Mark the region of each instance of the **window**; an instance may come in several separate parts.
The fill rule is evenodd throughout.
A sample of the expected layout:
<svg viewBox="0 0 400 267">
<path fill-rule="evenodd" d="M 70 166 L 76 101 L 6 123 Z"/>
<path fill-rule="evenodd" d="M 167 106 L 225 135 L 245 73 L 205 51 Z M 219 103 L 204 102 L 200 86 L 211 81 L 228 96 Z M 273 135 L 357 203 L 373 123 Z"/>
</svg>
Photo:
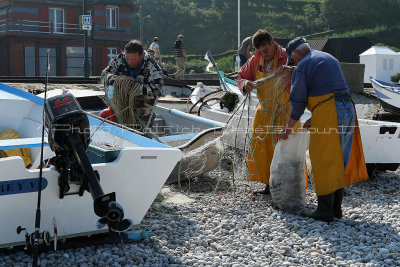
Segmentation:
<svg viewBox="0 0 400 267">
<path fill-rule="evenodd" d="M 389 70 L 393 70 L 393 58 L 390 58 L 389 61 Z"/>
<path fill-rule="evenodd" d="M 66 75 L 69 76 L 83 76 L 83 71 L 84 51 L 84 47 L 66 47 Z M 92 73 L 92 48 L 88 46 L 88 59 L 90 67 L 90 76 Z"/>
<path fill-rule="evenodd" d="M 117 56 L 117 48 L 109 48 L 107 49 L 108 51 L 108 62 L 112 61 L 111 60 Z"/>
<path fill-rule="evenodd" d="M 119 9 L 118 7 L 114 7 L 110 6 L 106 8 L 106 28 L 109 29 L 117 29 L 118 27 L 119 13 Z"/>
<path fill-rule="evenodd" d="M 387 60 L 388 62 L 387 58 L 384 58 L 383 61 L 383 70 L 387 70 L 388 68 L 388 64 Z"/>
<path fill-rule="evenodd" d="M 65 25 L 64 16 L 64 11 L 63 9 L 55 8 L 50 8 L 49 11 L 49 22 L 53 23 L 52 24 L 53 29 L 52 29 L 54 33 L 64 33 L 64 23 Z"/>
<path fill-rule="evenodd" d="M 35 76 L 35 47 L 33 46 L 25 46 L 25 76 Z"/>
</svg>

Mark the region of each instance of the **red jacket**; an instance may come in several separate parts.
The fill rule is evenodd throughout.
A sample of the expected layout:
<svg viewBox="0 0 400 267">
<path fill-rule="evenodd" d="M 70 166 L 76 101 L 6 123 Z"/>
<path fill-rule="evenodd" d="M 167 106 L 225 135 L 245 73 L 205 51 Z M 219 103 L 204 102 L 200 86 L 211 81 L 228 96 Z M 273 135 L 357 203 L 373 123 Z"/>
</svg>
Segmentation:
<svg viewBox="0 0 400 267">
<path fill-rule="evenodd" d="M 256 79 L 256 75 L 258 68 L 261 56 L 261 54 L 255 53 L 246 63 L 246 64 L 242 66 L 238 73 L 237 83 L 238 87 L 241 91 L 245 91 L 243 90 L 246 80 L 253 81 L 257 80 Z M 287 60 L 286 50 L 276 43 L 277 47 L 276 55 L 277 57 L 277 67 L 281 66 L 286 64 Z M 263 62 L 261 71 L 265 73 L 265 67 L 266 63 L 264 59 Z"/>
</svg>

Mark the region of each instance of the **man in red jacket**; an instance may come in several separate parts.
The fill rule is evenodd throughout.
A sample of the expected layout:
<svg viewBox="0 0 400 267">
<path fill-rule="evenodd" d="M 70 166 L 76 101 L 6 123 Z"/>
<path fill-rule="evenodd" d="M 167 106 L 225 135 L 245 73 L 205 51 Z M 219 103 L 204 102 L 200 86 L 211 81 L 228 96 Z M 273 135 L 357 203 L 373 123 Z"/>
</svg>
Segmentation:
<svg viewBox="0 0 400 267">
<path fill-rule="evenodd" d="M 265 30 L 259 29 L 253 36 L 253 43 L 256 50 L 255 54 L 243 65 L 238 74 L 237 84 L 240 90 L 244 93 L 257 89 L 257 97 L 259 101 L 255 114 L 253 122 L 253 129 L 249 143 L 248 166 L 248 180 L 253 181 L 258 181 L 267 185 L 263 191 L 255 192 L 267 195 L 270 194 L 269 186 L 270 166 L 274 151 L 275 144 L 277 140 L 277 134 L 274 127 L 284 127 L 290 113 L 290 105 L 288 101 L 290 92 L 290 80 L 288 75 L 281 85 L 276 86 L 277 78 L 272 79 L 258 87 L 252 82 L 258 79 L 268 76 L 277 72 L 279 67 L 285 65 L 287 61 L 287 57 L 285 49 L 275 42 L 271 35 Z"/>
</svg>

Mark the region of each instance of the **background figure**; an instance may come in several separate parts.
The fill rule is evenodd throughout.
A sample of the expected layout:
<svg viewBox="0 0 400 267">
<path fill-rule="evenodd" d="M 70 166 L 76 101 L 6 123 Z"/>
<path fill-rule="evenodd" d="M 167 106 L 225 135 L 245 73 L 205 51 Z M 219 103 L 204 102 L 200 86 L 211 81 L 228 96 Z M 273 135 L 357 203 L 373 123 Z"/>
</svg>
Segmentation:
<svg viewBox="0 0 400 267">
<path fill-rule="evenodd" d="M 178 66 L 178 70 L 172 75 L 176 78 L 174 79 L 182 80 L 184 77 L 185 68 L 187 60 L 186 52 L 183 43 L 184 37 L 182 34 L 178 34 L 176 42 L 175 40 L 174 51 L 174 55 L 176 62 Z"/>
<path fill-rule="evenodd" d="M 143 125 L 149 124 L 150 119 L 150 115 L 157 98 L 160 96 L 163 87 L 162 78 L 162 70 L 152 57 L 144 50 L 141 42 L 137 40 L 132 40 L 125 45 L 124 52 L 116 56 L 102 72 L 101 76 L 101 80 L 104 84 L 106 97 L 109 108 L 101 112 L 100 116 L 105 117 L 116 115 L 110 118 L 116 118 L 117 122 L 139 130 L 143 130 Z"/>
<path fill-rule="evenodd" d="M 240 46 L 237 51 L 238 54 L 240 58 L 240 67 L 242 67 L 252 55 L 251 52 L 252 46 L 253 48 L 252 40 L 252 36 L 249 36 L 243 40 Z"/>
<path fill-rule="evenodd" d="M 155 52 L 154 56 L 153 56 L 156 62 L 161 65 L 161 58 L 159 46 L 159 41 L 158 37 L 154 37 L 153 39 L 153 43 L 150 45 L 149 49 L 153 49 Z"/>
<path fill-rule="evenodd" d="M 154 58 L 155 56 L 155 50 L 151 48 L 149 48 L 147 52 L 148 52 L 151 57 Z"/>
<path fill-rule="evenodd" d="M 312 118 L 304 123 L 304 128 L 311 128 L 309 150 L 313 173 L 318 205 L 317 210 L 308 216 L 314 219 L 331 223 L 335 218 L 342 218 L 342 204 L 344 187 L 354 183 L 368 178 L 355 109 L 350 96 L 350 92 L 343 74 L 340 64 L 337 59 L 327 53 L 315 50 L 311 50 L 309 45 L 303 37 L 299 37 L 290 41 L 286 49 L 288 60 L 292 60 L 296 66 L 292 76 L 292 89 L 290 94 L 291 114 L 286 127 L 279 134 L 279 139 L 286 140 L 291 132 L 293 127 L 300 118 L 306 108 L 312 112 Z"/>
</svg>

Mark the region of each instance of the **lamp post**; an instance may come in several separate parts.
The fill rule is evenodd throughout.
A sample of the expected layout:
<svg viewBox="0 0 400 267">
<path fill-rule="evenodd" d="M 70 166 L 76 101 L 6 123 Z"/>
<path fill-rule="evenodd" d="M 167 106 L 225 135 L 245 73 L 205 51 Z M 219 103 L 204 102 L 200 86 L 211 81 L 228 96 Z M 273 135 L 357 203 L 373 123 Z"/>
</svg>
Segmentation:
<svg viewBox="0 0 400 267">
<path fill-rule="evenodd" d="M 89 77 L 90 73 L 90 63 L 88 59 L 88 31 L 86 30 L 84 30 L 84 54 L 83 69 L 84 77 L 87 78 Z M 86 15 L 86 0 L 83 0 L 83 15 Z"/>
<path fill-rule="evenodd" d="M 239 48 L 241 43 L 240 42 L 240 0 L 238 0 L 238 48 Z"/>
<path fill-rule="evenodd" d="M 142 6 L 138 7 L 140 8 L 139 13 L 139 24 L 140 28 L 139 26 L 140 32 L 140 40 L 143 44 L 143 24 L 145 19 L 150 19 L 151 16 L 149 15 L 145 15 L 147 16 L 143 17 L 143 13 Z"/>
</svg>

